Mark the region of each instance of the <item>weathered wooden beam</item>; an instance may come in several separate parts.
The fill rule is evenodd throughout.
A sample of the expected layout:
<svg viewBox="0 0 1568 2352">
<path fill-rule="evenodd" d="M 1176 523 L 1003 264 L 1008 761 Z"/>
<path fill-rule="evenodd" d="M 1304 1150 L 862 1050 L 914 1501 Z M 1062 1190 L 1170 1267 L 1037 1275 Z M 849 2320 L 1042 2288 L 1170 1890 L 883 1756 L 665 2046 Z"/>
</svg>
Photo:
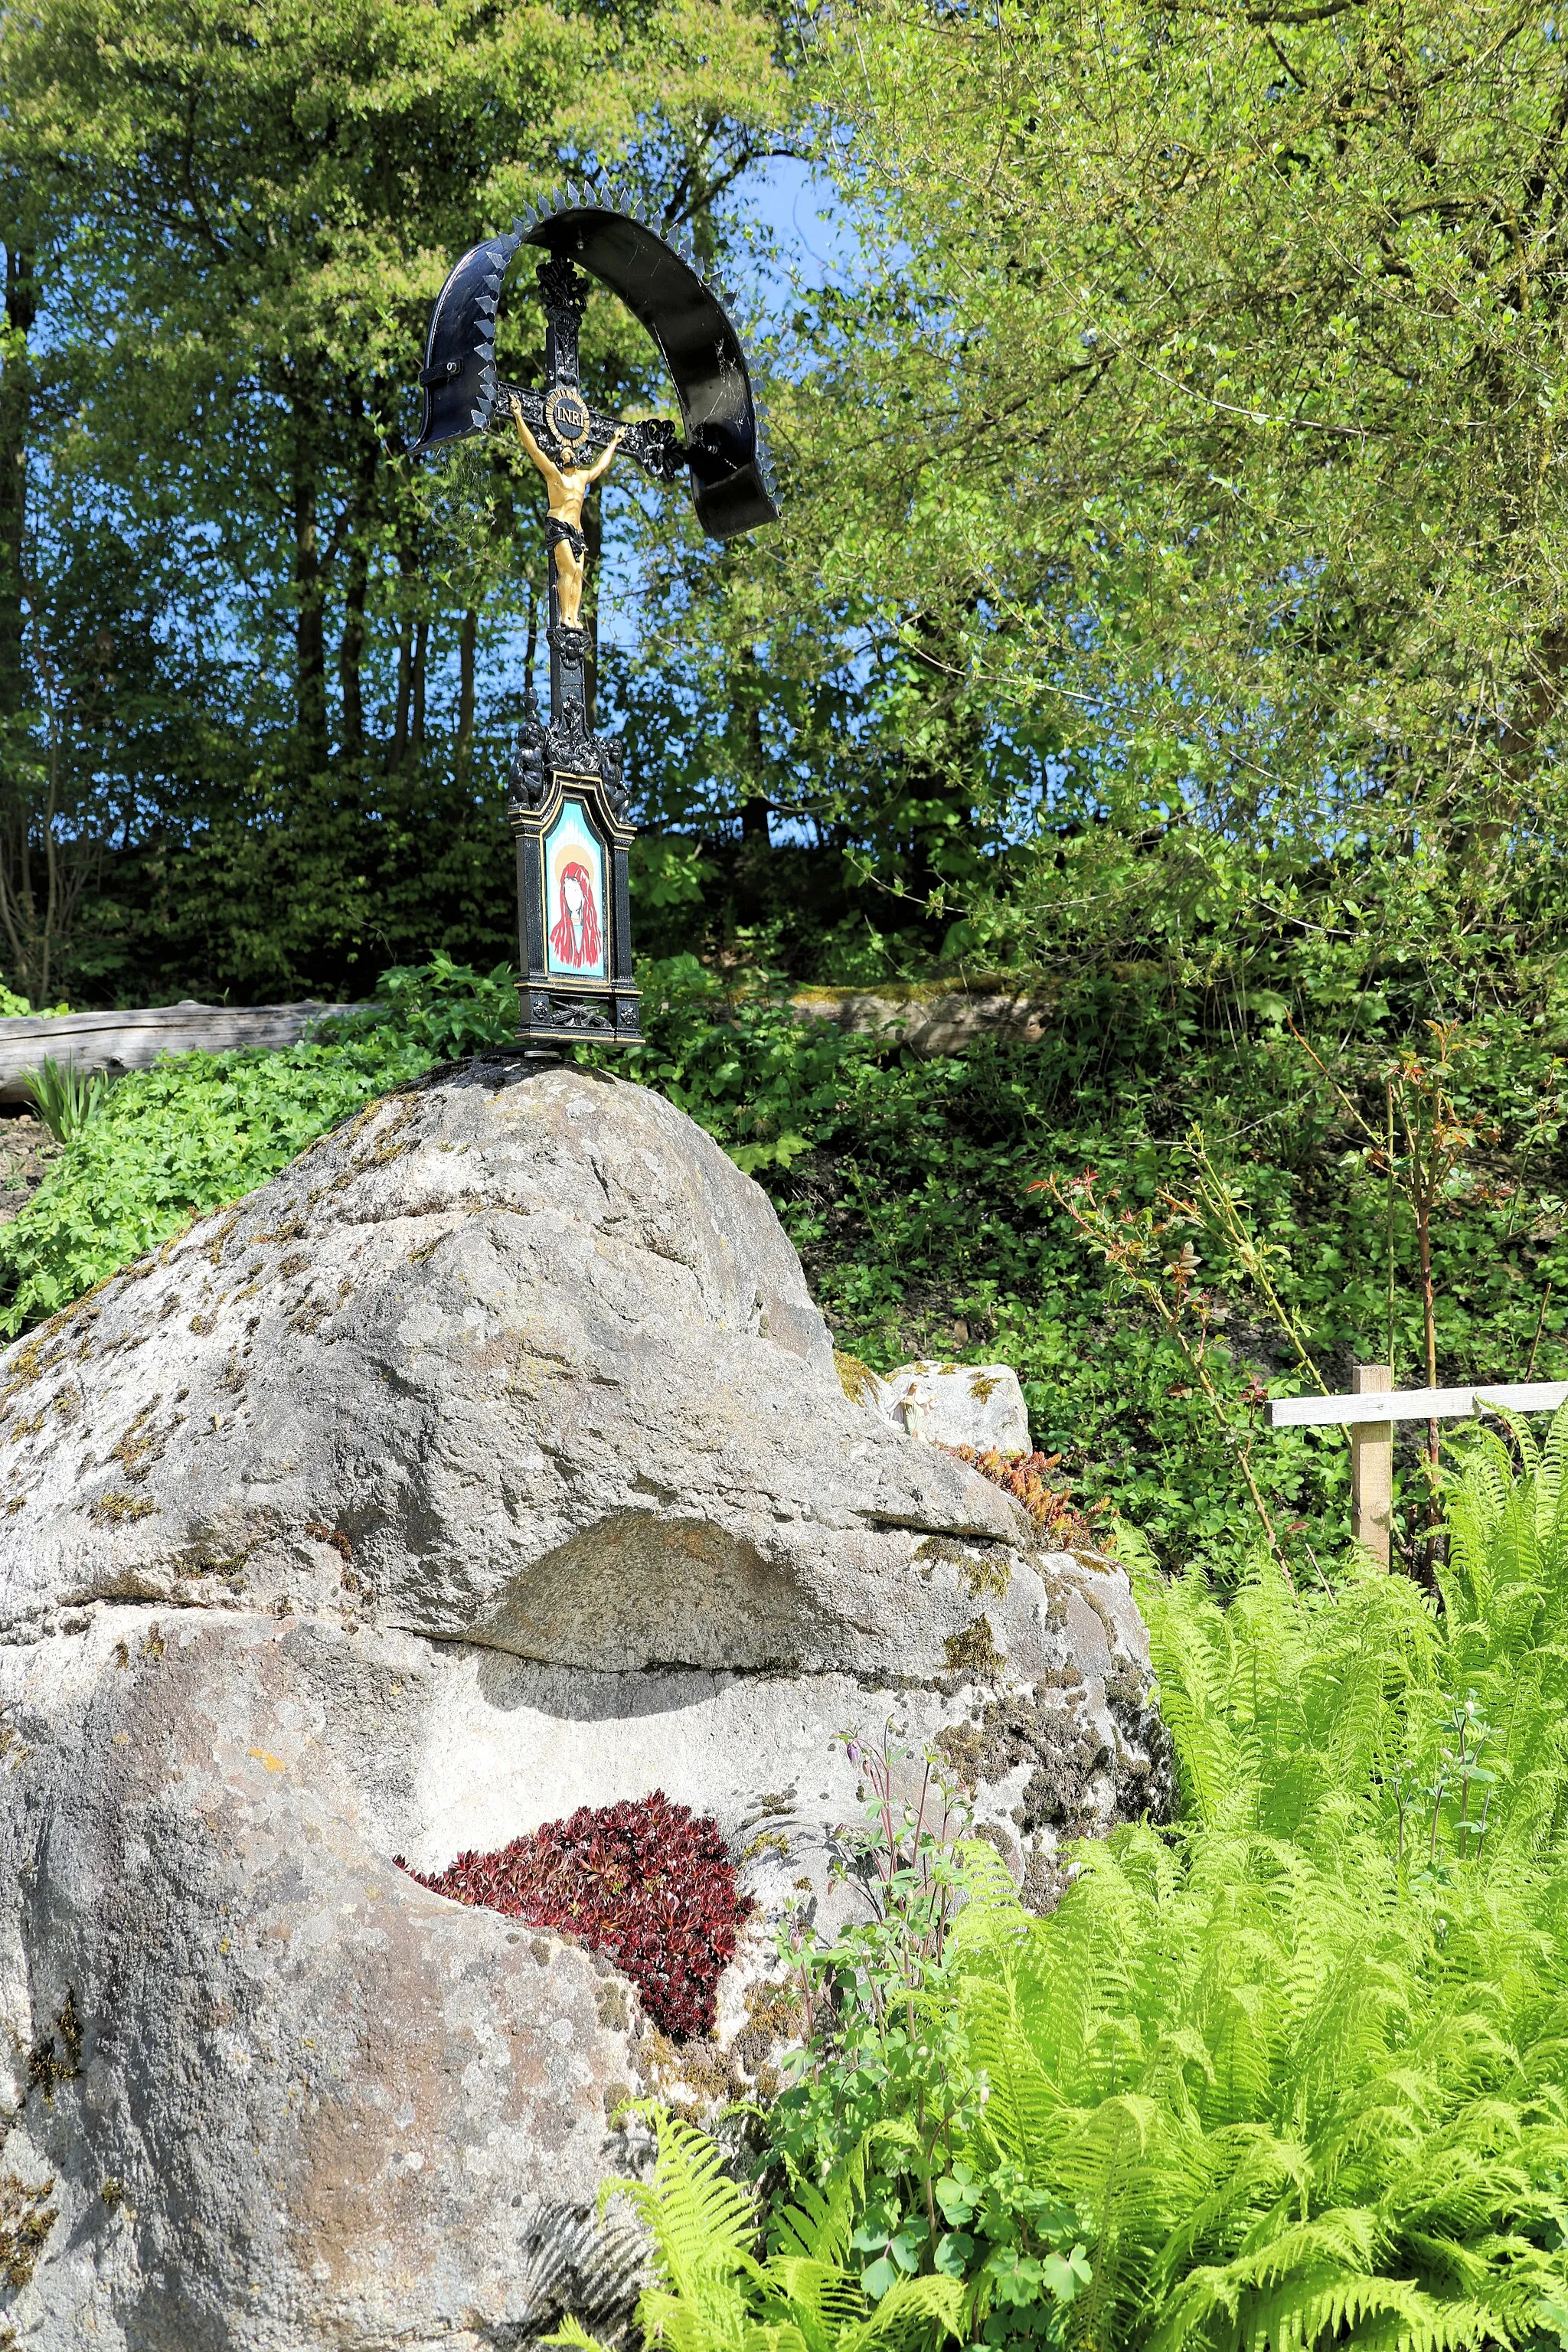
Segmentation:
<svg viewBox="0 0 1568 2352">
<path fill-rule="evenodd" d="M 363 1005 L 310 1000 L 289 1004 L 242 1007 L 205 1004 L 191 1001 L 163 1007 L 31 1017 L 0 1018 L 0 1103 L 27 1100 L 22 1079 L 49 1059 L 89 1072 L 106 1072 L 113 1076 L 151 1066 L 161 1054 L 195 1051 L 216 1052 L 244 1047 L 279 1047 L 297 1042 L 311 1022 L 329 1014 L 344 1015 L 365 1009 Z"/>
<path fill-rule="evenodd" d="M 931 1057 L 959 1052 L 986 1036 L 1011 1045 L 1038 1044 L 1053 1015 L 1055 1003 L 1038 990 L 982 980 L 969 989 L 945 984 L 866 989 L 818 987 L 796 992 L 789 1001 L 797 1018 L 825 1022 L 848 1034 L 876 1035 L 902 1045 L 919 1056 Z"/>
<path fill-rule="evenodd" d="M 1568 1399 L 1568 1381 L 1479 1384 L 1468 1387 L 1274 1400 L 1268 1404 L 1267 1416 L 1269 1427 L 1347 1425 L 1400 1421 L 1468 1417 L 1494 1406 L 1518 1412 L 1554 1411 Z"/>
<path fill-rule="evenodd" d="M 235 1008 L 187 1001 L 171 1006 L 50 1016 L 0 1018 L 0 1104 L 24 1102 L 23 1077 L 47 1059 L 115 1076 L 151 1066 L 162 1052 L 282 1046 L 296 1042 L 310 1022 L 323 1015 L 355 1013 L 363 1005 L 307 1001 L 292 1004 Z M 818 988 L 797 992 L 790 1001 L 797 1019 L 827 1023 L 849 1034 L 881 1035 L 924 1057 L 957 1053 L 987 1036 L 1010 1045 L 1037 1044 L 1047 1025 L 1054 1007 L 1039 992 L 983 980 L 968 990 L 947 984 L 877 989 Z"/>
</svg>

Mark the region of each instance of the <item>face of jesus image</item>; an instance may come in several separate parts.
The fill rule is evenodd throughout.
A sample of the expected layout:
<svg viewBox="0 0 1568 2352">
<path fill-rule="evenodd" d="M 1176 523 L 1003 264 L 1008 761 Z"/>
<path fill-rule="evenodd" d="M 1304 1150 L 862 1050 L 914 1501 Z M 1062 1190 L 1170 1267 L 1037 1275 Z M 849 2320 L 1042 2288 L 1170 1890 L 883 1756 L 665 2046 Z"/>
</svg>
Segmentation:
<svg viewBox="0 0 1568 2352">
<path fill-rule="evenodd" d="M 551 947 L 556 961 L 574 969 L 598 969 L 601 949 L 599 919 L 590 874 L 580 862 L 574 861 L 562 868 L 559 888 L 559 915 L 551 935 Z"/>
</svg>

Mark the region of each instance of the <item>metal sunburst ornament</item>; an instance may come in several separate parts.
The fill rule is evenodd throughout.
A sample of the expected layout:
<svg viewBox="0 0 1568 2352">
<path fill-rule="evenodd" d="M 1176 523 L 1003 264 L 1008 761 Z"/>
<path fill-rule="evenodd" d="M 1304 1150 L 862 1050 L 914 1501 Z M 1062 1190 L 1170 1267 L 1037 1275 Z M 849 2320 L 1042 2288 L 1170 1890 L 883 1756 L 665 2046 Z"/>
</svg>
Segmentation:
<svg viewBox="0 0 1568 2352">
<path fill-rule="evenodd" d="M 564 196 L 469 249 L 451 270 L 432 311 L 422 373 L 425 412 L 414 455 L 487 429 L 515 430 L 546 486 L 551 701 L 548 725 L 527 717 L 514 742 L 509 812 L 517 845 L 521 954 L 519 1045 L 547 1045 L 582 1038 L 635 1043 L 642 1034 L 630 940 L 628 854 L 632 836 L 618 742 L 595 735 L 588 686 L 589 637 L 580 622 L 587 559 L 583 502 L 619 454 L 665 483 L 689 474 L 697 517 L 710 536 L 724 540 L 778 519 L 745 360 L 731 320 L 693 260 L 623 202 L 569 188 Z M 584 272 L 616 292 L 655 339 L 677 387 L 685 439 L 668 420 L 634 424 L 596 412 L 579 384 L 578 338 L 587 289 Z M 542 249 L 536 276 L 547 322 L 544 383 L 537 391 L 503 383 L 495 366 L 495 320 L 504 276 L 522 246 Z"/>
</svg>

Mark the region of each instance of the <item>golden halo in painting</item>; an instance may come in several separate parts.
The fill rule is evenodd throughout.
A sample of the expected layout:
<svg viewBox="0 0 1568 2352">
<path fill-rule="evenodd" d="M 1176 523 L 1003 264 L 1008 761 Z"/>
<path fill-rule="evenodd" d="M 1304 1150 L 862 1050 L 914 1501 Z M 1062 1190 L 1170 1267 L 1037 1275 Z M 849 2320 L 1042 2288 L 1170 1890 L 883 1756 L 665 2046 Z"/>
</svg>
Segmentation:
<svg viewBox="0 0 1568 2352">
<path fill-rule="evenodd" d="M 579 393 L 568 386 L 559 386 L 548 396 L 544 404 L 546 422 L 557 440 L 570 446 L 575 446 L 586 438 L 590 428 L 590 415 L 586 404 Z"/>
</svg>

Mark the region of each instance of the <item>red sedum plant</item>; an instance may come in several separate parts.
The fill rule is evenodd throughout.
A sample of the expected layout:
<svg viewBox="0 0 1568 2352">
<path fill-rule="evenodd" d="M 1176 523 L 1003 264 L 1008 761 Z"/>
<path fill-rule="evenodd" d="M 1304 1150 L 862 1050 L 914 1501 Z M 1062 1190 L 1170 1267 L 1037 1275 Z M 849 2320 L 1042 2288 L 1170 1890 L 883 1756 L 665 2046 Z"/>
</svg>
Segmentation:
<svg viewBox="0 0 1568 2352">
<path fill-rule="evenodd" d="M 578 1810 L 491 1853 L 464 1853 L 440 1874 L 409 1872 L 422 1885 L 451 1899 L 574 1935 L 611 1959 L 634 1981 L 652 2021 L 678 2041 L 710 2032 L 714 2023 L 718 1977 L 735 1954 L 738 1928 L 754 1906 L 738 1893 L 733 1863 L 718 1824 L 656 1791 L 647 1799 Z"/>
</svg>

